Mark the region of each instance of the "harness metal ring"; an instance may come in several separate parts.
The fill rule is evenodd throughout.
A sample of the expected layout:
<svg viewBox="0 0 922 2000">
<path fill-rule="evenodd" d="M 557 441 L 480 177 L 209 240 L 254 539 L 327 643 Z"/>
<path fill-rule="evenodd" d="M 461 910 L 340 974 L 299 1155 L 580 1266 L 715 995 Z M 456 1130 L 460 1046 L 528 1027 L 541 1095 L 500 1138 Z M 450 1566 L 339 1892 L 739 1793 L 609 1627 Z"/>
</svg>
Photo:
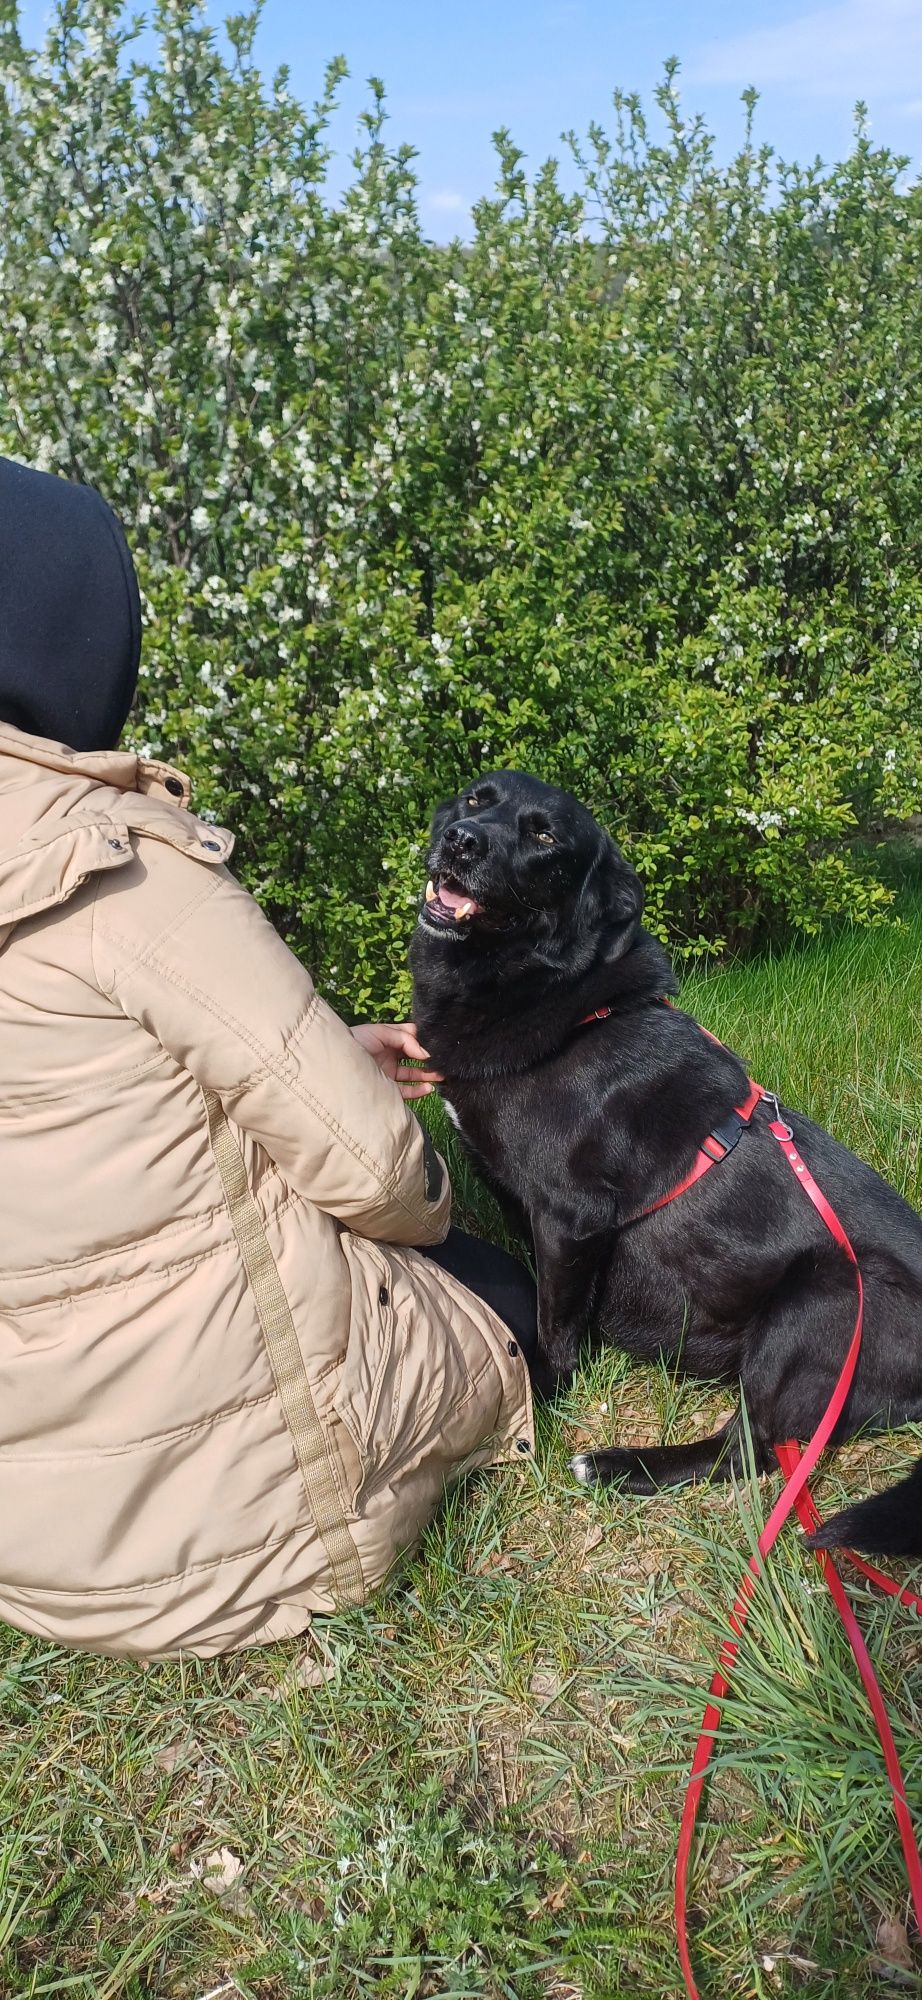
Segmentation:
<svg viewBox="0 0 922 2000">
<path fill-rule="evenodd" d="M 793 1141 L 793 1129 L 783 1116 L 777 1095 L 763 1088 L 762 1095 L 763 1100 L 774 1107 L 774 1114 L 775 1122 L 779 1124 L 789 1141 Z"/>
</svg>

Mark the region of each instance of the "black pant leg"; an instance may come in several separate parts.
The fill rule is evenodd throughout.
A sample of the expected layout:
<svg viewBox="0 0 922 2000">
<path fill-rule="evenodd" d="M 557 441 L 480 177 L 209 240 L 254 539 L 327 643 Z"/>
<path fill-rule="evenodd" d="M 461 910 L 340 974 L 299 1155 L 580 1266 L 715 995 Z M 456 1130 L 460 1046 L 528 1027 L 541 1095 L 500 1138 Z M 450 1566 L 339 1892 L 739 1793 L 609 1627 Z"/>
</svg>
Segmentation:
<svg viewBox="0 0 922 2000">
<path fill-rule="evenodd" d="M 530 1271 L 513 1256 L 498 1246 L 483 1239 L 473 1237 L 453 1226 L 442 1244 L 426 1248 L 422 1253 L 477 1295 L 504 1321 L 519 1344 L 530 1370 L 534 1371 L 537 1361 L 537 1290 Z"/>
</svg>

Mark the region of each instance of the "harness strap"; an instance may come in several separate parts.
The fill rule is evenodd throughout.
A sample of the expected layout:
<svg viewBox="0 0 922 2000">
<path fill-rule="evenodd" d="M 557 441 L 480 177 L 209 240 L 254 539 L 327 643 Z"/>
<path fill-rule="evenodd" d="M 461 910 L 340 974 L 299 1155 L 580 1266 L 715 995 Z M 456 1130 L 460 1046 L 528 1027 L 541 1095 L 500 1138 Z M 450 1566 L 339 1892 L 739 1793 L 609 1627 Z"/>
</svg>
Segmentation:
<svg viewBox="0 0 922 2000">
<path fill-rule="evenodd" d="M 672 1202 L 694 1185 L 715 1165 L 723 1161 L 734 1148 L 742 1134 L 749 1126 L 759 1102 L 768 1096 L 760 1085 L 750 1080 L 749 1092 L 743 1104 L 735 1108 L 721 1124 L 713 1129 L 702 1142 L 692 1167 L 679 1183 L 655 1201 L 620 1222 L 619 1227 L 628 1227 Z M 583 1017 L 576 1025 L 583 1026 L 610 1018 L 613 1012 L 612 1005 L 602 1005 Z M 723 1047 L 715 1036 L 698 1024 L 701 1033 L 718 1047 Z M 666 996 L 662 1004 L 672 1006 L 671 1001 Z"/>
<path fill-rule="evenodd" d="M 723 1161 L 734 1148 L 742 1134 L 749 1126 L 756 1108 L 765 1095 L 759 1083 L 751 1082 L 749 1092 L 743 1104 L 735 1108 L 723 1123 L 713 1129 L 700 1146 L 694 1164 L 688 1173 L 677 1185 L 649 1205 L 622 1221 L 619 1227 L 627 1227 L 671 1203 L 695 1184 L 714 1166 Z"/>
</svg>

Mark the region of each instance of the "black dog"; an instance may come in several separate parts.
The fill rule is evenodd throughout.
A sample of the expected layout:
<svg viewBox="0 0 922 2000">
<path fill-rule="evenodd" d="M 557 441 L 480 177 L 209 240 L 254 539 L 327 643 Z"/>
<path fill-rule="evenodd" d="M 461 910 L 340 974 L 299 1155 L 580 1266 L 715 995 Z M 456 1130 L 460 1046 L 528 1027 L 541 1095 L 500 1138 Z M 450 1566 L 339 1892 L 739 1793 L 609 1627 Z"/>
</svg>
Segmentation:
<svg viewBox="0 0 922 2000">
<path fill-rule="evenodd" d="M 745 1101 L 749 1080 L 737 1055 L 708 1039 L 692 1018 L 664 1002 L 677 986 L 666 952 L 643 928 L 641 882 L 610 839 L 575 799 L 526 775 L 507 771 L 482 777 L 437 811 L 432 828 L 431 875 L 410 955 L 415 982 L 414 1017 L 434 1064 L 443 1071 L 445 1102 L 476 1164 L 533 1240 L 539 1283 L 540 1348 L 557 1379 L 570 1374 L 589 1330 L 645 1361 L 661 1356 L 698 1378 L 740 1378 L 760 1469 L 771 1467 L 775 1442 L 810 1436 L 826 1406 L 853 1330 L 855 1303 L 853 1272 L 797 1183 L 759 1109 L 726 1159 L 677 1201 L 640 1220 L 635 1218 L 687 1174 L 703 1141 Z M 835 1442 L 868 1425 L 894 1425 L 922 1418 L 922 1221 L 872 1170 L 805 1117 L 785 1111 L 798 1148 L 850 1234 L 865 1281 L 865 1334 L 858 1370 Z M 685 1446 L 581 1453 L 573 1468 L 586 1483 L 620 1480 L 637 1493 L 709 1476 L 725 1477 L 743 1462 L 739 1416 L 717 1435 Z M 835 1517 L 814 1539 L 819 1545 L 853 1544 L 873 1552 L 922 1553 L 922 1463 L 901 1486 Z"/>
</svg>

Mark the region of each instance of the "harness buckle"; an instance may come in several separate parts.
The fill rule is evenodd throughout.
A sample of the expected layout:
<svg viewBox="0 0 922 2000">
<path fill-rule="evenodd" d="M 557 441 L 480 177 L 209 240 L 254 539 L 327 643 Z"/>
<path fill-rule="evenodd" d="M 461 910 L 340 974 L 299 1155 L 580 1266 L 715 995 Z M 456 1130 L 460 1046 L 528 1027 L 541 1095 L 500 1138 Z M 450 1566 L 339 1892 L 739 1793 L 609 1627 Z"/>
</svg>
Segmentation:
<svg viewBox="0 0 922 2000">
<path fill-rule="evenodd" d="M 716 1162 L 722 1161 L 733 1150 L 748 1122 L 735 1109 L 722 1124 L 711 1131 L 702 1143 L 701 1150 Z M 711 1152 L 712 1146 L 721 1150 Z"/>
</svg>

